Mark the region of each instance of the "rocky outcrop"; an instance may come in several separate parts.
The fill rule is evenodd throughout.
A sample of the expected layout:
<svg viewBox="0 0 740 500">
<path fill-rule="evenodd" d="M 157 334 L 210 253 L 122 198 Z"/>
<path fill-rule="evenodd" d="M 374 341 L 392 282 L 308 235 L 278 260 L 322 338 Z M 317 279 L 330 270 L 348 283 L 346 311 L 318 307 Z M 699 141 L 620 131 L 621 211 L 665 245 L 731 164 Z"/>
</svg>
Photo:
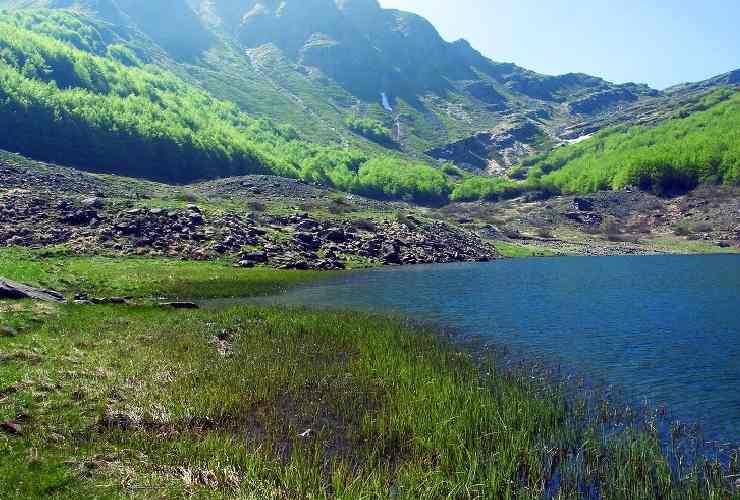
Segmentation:
<svg viewBox="0 0 740 500">
<path fill-rule="evenodd" d="M 467 170 L 476 173 L 485 173 L 499 175 L 505 174 L 511 166 L 535 152 L 535 148 L 532 145 L 543 133 L 535 123 L 527 120 L 513 124 L 499 126 L 494 131 L 482 132 L 456 142 L 426 151 L 426 154 L 436 159 L 450 161 Z"/>
</svg>

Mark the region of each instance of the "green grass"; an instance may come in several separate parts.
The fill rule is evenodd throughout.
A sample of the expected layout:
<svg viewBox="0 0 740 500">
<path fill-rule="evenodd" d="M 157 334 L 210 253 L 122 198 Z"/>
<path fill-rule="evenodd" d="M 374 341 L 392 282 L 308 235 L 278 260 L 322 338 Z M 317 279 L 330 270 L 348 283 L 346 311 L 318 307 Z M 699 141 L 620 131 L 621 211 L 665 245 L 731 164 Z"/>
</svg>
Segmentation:
<svg viewBox="0 0 740 500">
<path fill-rule="evenodd" d="M 736 247 L 730 247 L 724 248 L 720 247 L 715 244 L 700 240 L 694 241 L 688 240 L 682 237 L 674 236 L 662 237 L 651 238 L 650 243 L 659 249 L 675 253 L 688 254 L 717 254 L 740 253 L 740 248 Z"/>
<path fill-rule="evenodd" d="M 530 257 L 541 257 L 554 256 L 555 254 L 551 251 L 547 249 L 498 241 L 495 243 L 495 247 L 498 252 L 505 257 L 517 258 Z"/>
<path fill-rule="evenodd" d="M 0 249 L 0 276 L 16 281 L 49 288 L 69 293 L 78 292 L 101 296 L 122 296 L 138 298 L 156 297 L 205 298 L 264 295 L 291 286 L 331 274 L 306 271 L 278 271 L 267 268 L 242 269 L 233 267 L 227 262 L 203 262 L 156 258 L 91 256 L 87 257 L 67 255 L 62 251 L 33 251 L 25 249 Z"/>
</svg>

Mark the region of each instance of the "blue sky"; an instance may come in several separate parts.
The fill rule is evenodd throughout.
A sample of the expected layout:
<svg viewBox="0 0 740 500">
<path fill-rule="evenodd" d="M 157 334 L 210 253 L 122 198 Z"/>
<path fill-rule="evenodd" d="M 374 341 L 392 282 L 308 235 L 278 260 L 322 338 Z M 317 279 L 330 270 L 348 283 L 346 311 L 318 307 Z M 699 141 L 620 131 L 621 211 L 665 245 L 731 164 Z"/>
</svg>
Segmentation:
<svg viewBox="0 0 740 500">
<path fill-rule="evenodd" d="M 481 52 L 495 61 L 514 62 L 529 69 L 548 74 L 582 72 L 604 77 L 608 80 L 621 83 L 631 81 L 646 83 L 660 89 L 679 83 L 699 80 L 740 68 L 740 0 L 429 0 L 380 0 L 381 6 L 415 12 L 430 20 L 447 40 L 466 38 Z"/>
</svg>

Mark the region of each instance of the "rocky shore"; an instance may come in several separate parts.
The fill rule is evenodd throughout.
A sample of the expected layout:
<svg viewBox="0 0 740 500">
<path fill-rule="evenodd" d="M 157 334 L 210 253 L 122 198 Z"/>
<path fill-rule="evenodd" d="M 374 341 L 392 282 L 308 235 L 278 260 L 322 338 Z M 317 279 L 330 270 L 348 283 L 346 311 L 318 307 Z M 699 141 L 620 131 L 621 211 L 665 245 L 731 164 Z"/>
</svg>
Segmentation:
<svg viewBox="0 0 740 500">
<path fill-rule="evenodd" d="M 0 246 L 47 247 L 60 244 L 79 254 L 102 253 L 117 255 L 161 256 L 201 260 L 229 258 L 238 266 L 270 265 L 277 268 L 330 270 L 343 269 L 350 263 L 397 265 L 491 260 L 497 257 L 495 249 L 475 233 L 463 230 L 441 221 L 425 220 L 412 216 L 368 219 L 346 218 L 321 219 L 304 212 L 296 212 L 285 215 L 205 208 L 194 203 L 174 208 L 146 206 L 151 197 L 142 186 L 133 185 L 128 189 L 119 183 L 64 168 L 47 166 L 43 169 L 0 163 Z M 283 183 L 271 183 L 278 188 Z"/>
</svg>

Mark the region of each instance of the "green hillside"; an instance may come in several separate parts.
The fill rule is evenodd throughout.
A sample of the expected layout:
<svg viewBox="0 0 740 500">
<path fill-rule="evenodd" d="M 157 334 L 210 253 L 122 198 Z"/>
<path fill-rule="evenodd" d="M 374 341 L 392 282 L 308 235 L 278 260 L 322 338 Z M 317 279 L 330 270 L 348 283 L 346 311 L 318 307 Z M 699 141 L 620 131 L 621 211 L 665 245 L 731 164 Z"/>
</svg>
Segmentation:
<svg viewBox="0 0 740 500">
<path fill-rule="evenodd" d="M 426 21 L 410 14 L 381 10 L 372 2 L 363 3 L 368 19 L 359 17 L 359 3 L 348 2 L 328 8 L 336 19 L 352 20 L 354 24 L 332 38 L 309 36 L 311 49 L 329 50 L 337 44 L 360 49 L 386 32 L 396 33 L 378 49 L 387 56 L 400 47 L 408 54 L 404 95 L 387 94 L 395 114 L 391 118 L 381 103 L 365 102 L 354 94 L 364 93 L 338 74 L 329 79 L 323 56 L 315 54 L 309 67 L 301 39 L 325 25 L 312 16 L 306 26 L 270 38 L 272 32 L 255 28 L 265 23 L 285 29 L 291 18 L 272 18 L 269 10 L 249 20 L 263 39 L 249 41 L 243 33 L 231 38 L 224 29 L 213 31 L 207 12 L 180 5 L 176 18 L 184 17 L 199 37 L 178 46 L 180 33 L 159 31 L 156 25 L 142 20 L 135 0 L 97 3 L 75 2 L 96 16 L 73 10 L 20 9 L 0 14 L 0 114 L 0 147 L 35 158 L 102 172 L 174 182 L 261 173 L 293 177 L 363 195 L 437 204 L 452 200 L 498 199 L 531 190 L 558 192 L 587 192 L 633 185 L 661 193 L 684 191 L 702 183 L 737 183 L 738 141 L 737 97 L 729 90 L 720 91 L 676 114 L 681 117 L 655 127 L 612 128 L 588 140 L 524 162 L 531 170 L 527 181 L 453 174 L 416 160 L 408 133 L 429 130 L 429 141 L 417 142 L 418 149 L 432 143 L 435 127 L 453 124 L 428 110 L 416 115 L 425 101 L 413 93 L 437 94 L 466 107 L 454 89 L 441 90 L 442 81 L 414 84 L 432 70 L 460 78 L 474 78 L 454 64 L 464 53 L 481 81 L 466 80 L 466 92 L 478 99 L 512 103 L 513 92 L 521 92 L 517 102 L 565 103 L 591 88 L 605 88 L 606 82 L 583 75 L 544 77 L 513 66 L 494 63 L 459 44 L 446 44 Z M 436 46 L 442 55 L 430 70 L 422 56 L 426 42 Z M 368 55 L 367 61 L 383 72 L 388 60 Z M 215 1 L 211 17 L 223 16 L 225 3 Z M 569 104 L 581 114 L 590 106 Z M 7 0 L 0 5 L 28 6 Z M 257 45 L 245 52 L 238 44 Z M 291 59 L 303 53 L 300 65 Z M 436 126 L 424 120 L 434 115 Z"/>
<path fill-rule="evenodd" d="M 653 128 L 641 127 L 624 127 L 607 130 L 584 142 L 558 149 L 533 164 L 528 178 L 543 186 L 554 188 L 559 192 L 582 193 L 633 186 L 661 194 L 684 192 L 702 183 L 740 184 L 740 93 L 727 89 L 718 91 L 706 97 L 698 110 L 684 118 L 675 118 Z"/>
<path fill-rule="evenodd" d="M 0 148 L 16 151 L 33 158 L 62 163 L 94 171 L 175 182 L 258 173 L 265 173 L 300 178 L 371 196 L 400 198 L 428 202 L 444 202 L 448 192 L 446 177 L 425 164 L 415 165 L 376 155 L 372 161 L 361 152 L 314 144 L 301 140 L 292 127 L 275 125 L 268 121 L 248 117 L 234 104 L 218 100 L 161 67 L 142 63 L 133 51 L 121 44 L 107 44 L 102 34 L 81 15 L 67 12 L 42 12 L 4 15 L 0 19 L 0 142 Z"/>
</svg>

